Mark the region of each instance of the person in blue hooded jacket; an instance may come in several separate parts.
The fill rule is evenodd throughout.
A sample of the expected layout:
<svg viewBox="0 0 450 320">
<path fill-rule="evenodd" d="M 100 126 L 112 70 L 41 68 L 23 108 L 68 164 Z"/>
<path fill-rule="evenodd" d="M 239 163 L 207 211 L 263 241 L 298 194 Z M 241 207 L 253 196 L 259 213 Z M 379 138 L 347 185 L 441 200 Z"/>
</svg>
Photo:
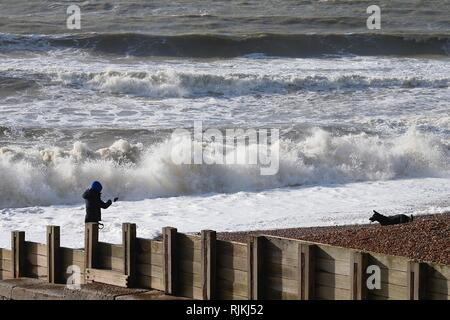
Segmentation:
<svg viewBox="0 0 450 320">
<path fill-rule="evenodd" d="M 101 192 L 103 188 L 100 182 L 94 181 L 89 189 L 84 192 L 82 196 L 85 200 L 86 206 L 86 210 L 85 223 L 93 222 L 97 223 L 102 220 L 101 217 L 101 209 L 106 209 L 112 204 L 112 200 L 108 200 L 106 203 L 101 200 Z M 114 202 L 115 202 L 119 199 L 115 197 Z"/>
</svg>

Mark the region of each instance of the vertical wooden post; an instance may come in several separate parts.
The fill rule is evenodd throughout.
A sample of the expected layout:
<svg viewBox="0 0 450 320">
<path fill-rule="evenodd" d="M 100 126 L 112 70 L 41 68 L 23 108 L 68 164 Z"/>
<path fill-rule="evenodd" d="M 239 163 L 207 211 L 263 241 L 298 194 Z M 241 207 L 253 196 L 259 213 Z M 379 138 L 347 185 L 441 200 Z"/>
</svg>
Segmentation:
<svg viewBox="0 0 450 320">
<path fill-rule="evenodd" d="M 361 252 L 357 251 L 350 252 L 350 279 L 351 283 L 350 290 L 351 300 L 367 300 L 366 272 L 368 257 L 366 253 Z"/>
<path fill-rule="evenodd" d="M 315 246 L 311 244 L 301 243 L 298 246 L 298 268 L 299 276 L 298 274 L 299 287 L 298 298 L 301 300 L 310 300 L 314 298 L 315 278 Z"/>
<path fill-rule="evenodd" d="M 12 278 L 18 278 L 23 277 L 25 274 L 25 232 L 21 231 L 14 231 L 11 233 L 12 261 Z"/>
<path fill-rule="evenodd" d="M 96 266 L 96 253 L 98 245 L 98 223 L 86 223 L 85 226 L 85 267 L 88 268 L 95 268 Z"/>
<path fill-rule="evenodd" d="M 164 264 L 163 268 L 164 288 L 165 293 L 172 295 L 176 294 L 177 272 L 176 266 L 177 264 L 177 254 L 176 250 L 177 246 L 176 244 L 177 238 L 177 229 L 170 227 L 164 227 L 162 231 L 163 241 L 163 252 Z"/>
<path fill-rule="evenodd" d="M 247 238 L 247 282 L 248 294 L 247 296 L 248 300 L 252 300 L 253 296 L 253 251 L 254 253 L 253 244 L 254 238 L 250 236 L 250 237 Z"/>
<path fill-rule="evenodd" d="M 60 226 L 47 226 L 47 278 L 49 283 L 59 283 L 60 279 L 61 272 L 60 267 Z"/>
<path fill-rule="evenodd" d="M 123 243 L 124 257 L 124 274 L 129 276 L 129 281 L 128 285 L 133 286 L 135 278 L 136 264 L 136 224 L 130 223 L 123 223 L 122 228 Z"/>
<path fill-rule="evenodd" d="M 424 281 L 423 281 L 425 273 L 426 264 L 413 261 L 409 261 L 407 267 L 407 300 L 420 300 L 424 298 Z"/>
<path fill-rule="evenodd" d="M 216 232 L 211 230 L 201 230 L 201 251 L 202 273 L 202 292 L 203 300 L 211 300 L 215 298 L 216 276 Z"/>
<path fill-rule="evenodd" d="M 249 284 L 251 296 L 250 299 L 253 300 L 263 299 L 262 293 L 262 289 L 260 283 L 260 275 L 262 271 L 263 244 L 263 236 L 257 236 L 253 235 L 249 237 L 249 241 L 251 250 L 251 252 L 249 252 L 251 269 L 249 274 L 250 282 Z"/>
</svg>

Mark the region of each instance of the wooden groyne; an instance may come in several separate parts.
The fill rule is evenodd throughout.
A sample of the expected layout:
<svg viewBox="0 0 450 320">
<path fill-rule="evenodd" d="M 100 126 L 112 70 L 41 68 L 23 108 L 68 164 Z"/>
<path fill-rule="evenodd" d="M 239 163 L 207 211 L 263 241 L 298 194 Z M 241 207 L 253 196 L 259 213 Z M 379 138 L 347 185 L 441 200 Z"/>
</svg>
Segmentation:
<svg viewBox="0 0 450 320">
<path fill-rule="evenodd" d="M 383 299 L 403 299 L 410 300 L 429 299 L 450 300 L 450 266 L 421 261 L 415 261 L 405 258 L 305 241 L 264 235 L 250 235 L 246 243 L 218 240 L 215 231 L 203 230 L 199 236 L 181 233 L 170 227 L 163 228 L 161 241 L 136 237 L 136 224 L 124 223 L 122 227 L 122 245 L 99 242 L 97 224 L 91 223 L 85 226 L 85 249 L 73 249 L 60 246 L 60 228 L 56 226 L 47 226 L 47 244 L 26 241 L 24 231 L 12 231 L 11 236 L 11 249 L 0 249 L 0 279 L 8 279 L 26 277 L 42 279 L 50 283 L 73 283 L 74 277 L 79 276 L 80 283 L 95 282 L 133 288 L 156 289 L 168 294 L 197 299 L 297 299 L 301 300 L 316 299 L 340 300 Z"/>
</svg>

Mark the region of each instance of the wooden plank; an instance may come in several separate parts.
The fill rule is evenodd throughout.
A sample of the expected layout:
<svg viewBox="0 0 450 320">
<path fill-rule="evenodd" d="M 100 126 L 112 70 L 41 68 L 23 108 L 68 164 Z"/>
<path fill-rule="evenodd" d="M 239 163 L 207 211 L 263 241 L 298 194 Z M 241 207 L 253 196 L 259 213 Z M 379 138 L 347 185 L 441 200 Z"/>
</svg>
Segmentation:
<svg viewBox="0 0 450 320">
<path fill-rule="evenodd" d="M 25 256 L 26 251 L 25 250 L 25 232 L 21 231 L 11 231 L 11 239 L 12 253 L 11 257 L 12 263 L 12 278 L 19 278 L 25 276 L 25 267 L 26 263 Z"/>
<path fill-rule="evenodd" d="M 202 270 L 201 263 L 197 262 L 190 261 L 186 260 L 179 260 L 179 271 L 181 272 L 198 274 L 200 275 Z"/>
<path fill-rule="evenodd" d="M 389 297 L 378 295 L 369 294 L 368 296 L 368 300 L 378 300 L 387 301 L 389 300 L 394 301 L 399 300 L 391 297 Z"/>
<path fill-rule="evenodd" d="M 137 263 L 144 264 L 149 264 L 162 267 L 164 263 L 163 255 L 162 254 L 146 253 L 142 253 L 137 255 Z"/>
<path fill-rule="evenodd" d="M 63 263 L 68 264 L 68 263 L 73 264 L 84 264 L 84 250 L 74 249 L 62 247 L 60 247 L 61 258 L 63 262 Z"/>
<path fill-rule="evenodd" d="M 201 239 L 202 243 L 201 250 L 202 281 L 203 299 L 208 300 L 214 299 L 215 295 L 216 283 L 216 232 L 212 230 L 201 230 Z"/>
<path fill-rule="evenodd" d="M 136 244 L 136 224 L 130 223 L 122 223 L 122 234 L 123 252 L 124 256 L 123 261 L 123 273 L 129 276 L 128 283 L 129 281 L 129 286 L 133 286 L 135 278 L 136 270 L 136 252 L 135 248 Z"/>
<path fill-rule="evenodd" d="M 317 284 L 322 286 L 338 288 L 343 289 L 350 290 L 350 277 L 345 275 L 333 274 L 325 272 L 316 272 L 316 279 L 315 279 Z"/>
<path fill-rule="evenodd" d="M 137 250 L 140 253 L 152 253 L 163 254 L 163 242 L 161 241 L 152 240 L 140 238 L 136 238 L 136 242 Z"/>
<path fill-rule="evenodd" d="M 181 259 L 188 260 L 190 260 L 201 263 L 201 250 L 197 250 L 192 248 L 187 248 L 189 247 L 181 249 L 178 252 L 178 257 Z"/>
<path fill-rule="evenodd" d="M 163 227 L 162 232 L 163 237 L 162 248 L 163 260 L 162 273 L 164 289 L 165 294 L 175 294 L 177 290 L 178 268 L 179 251 L 177 247 L 177 243 L 178 233 L 176 228 L 170 227 Z"/>
<path fill-rule="evenodd" d="M 220 279 L 218 279 L 217 284 L 217 290 L 221 292 L 228 292 L 231 294 L 246 297 L 248 296 L 248 287 L 246 283 L 239 283 L 231 281 Z"/>
<path fill-rule="evenodd" d="M 26 258 L 26 263 L 33 266 L 38 266 L 47 267 L 47 257 L 45 256 L 33 254 L 27 254 L 25 258 Z"/>
<path fill-rule="evenodd" d="M 369 299 L 371 295 L 381 296 L 390 298 L 398 300 L 406 300 L 407 298 L 407 288 L 408 287 L 389 284 L 381 283 L 381 289 L 368 290 Z"/>
<path fill-rule="evenodd" d="M 108 256 L 99 256 L 101 257 L 97 257 L 97 264 L 99 269 L 108 269 L 113 270 L 119 272 L 123 272 L 124 270 L 124 265 L 123 258 L 119 258 Z"/>
<path fill-rule="evenodd" d="M 450 280 L 450 266 L 443 265 L 431 263 L 428 263 L 427 274 L 427 275 L 431 277 L 444 279 L 449 280 Z"/>
<path fill-rule="evenodd" d="M 224 268 L 218 268 L 217 271 L 217 278 L 220 279 L 231 281 L 239 283 L 243 283 L 247 285 L 248 283 L 248 272 L 234 269 Z"/>
<path fill-rule="evenodd" d="M 96 282 L 108 284 L 118 286 L 124 287 L 128 287 L 128 282 L 129 276 L 121 273 L 108 270 L 95 269 L 87 268 L 86 271 L 86 280 L 92 282 Z"/>
<path fill-rule="evenodd" d="M 298 250 L 298 243 L 296 240 L 269 236 L 265 236 L 265 250 L 267 251 L 267 255 L 276 256 L 283 256 L 288 257 L 294 260 L 298 259 L 297 258 Z"/>
<path fill-rule="evenodd" d="M 0 260 L 4 259 L 8 260 L 12 260 L 11 255 L 12 257 L 11 253 L 11 250 L 6 249 L 2 248 L 0 248 Z"/>
<path fill-rule="evenodd" d="M 284 278 L 285 279 L 298 280 L 298 275 L 299 271 L 297 266 L 293 266 L 277 264 L 271 263 L 270 261 L 268 262 L 264 262 L 265 273 L 269 274 L 274 277 Z"/>
<path fill-rule="evenodd" d="M 432 292 L 426 292 L 426 299 L 433 300 L 450 300 L 450 295 L 441 294 Z"/>
<path fill-rule="evenodd" d="M 11 279 L 12 279 L 12 273 L 10 271 L 0 270 L 0 280 Z"/>
<path fill-rule="evenodd" d="M 265 238 L 262 236 L 250 236 L 248 241 L 251 246 L 250 261 L 246 262 L 250 262 L 249 277 L 250 281 L 249 286 L 250 291 L 252 300 L 257 300 L 265 297 L 262 288 L 263 261 L 264 253 L 264 243 Z M 222 261 L 219 257 L 218 262 Z M 236 268 L 233 266 L 234 270 Z"/>
<path fill-rule="evenodd" d="M 137 264 L 137 273 L 141 275 L 152 277 L 157 277 L 163 279 L 163 269 L 161 266 L 157 266 L 145 264 Z"/>
<path fill-rule="evenodd" d="M 197 236 L 189 235 L 178 233 L 177 239 L 178 245 L 180 251 L 184 249 L 185 248 L 192 248 L 197 250 L 201 250 L 201 237 Z"/>
<path fill-rule="evenodd" d="M 224 291 L 218 290 L 217 293 L 217 298 L 220 300 L 248 300 L 248 298 L 247 296 L 243 296 L 237 295 L 229 291 L 225 290 Z"/>
<path fill-rule="evenodd" d="M 407 281 L 407 273 L 402 271 L 395 270 L 391 270 L 384 268 L 380 268 L 381 278 L 381 283 L 393 284 L 406 287 Z"/>
<path fill-rule="evenodd" d="M 294 266 L 298 266 L 298 242 L 294 240 L 284 239 L 273 237 L 266 237 L 264 244 L 264 260 L 276 264 L 280 264 Z"/>
<path fill-rule="evenodd" d="M 181 296 L 196 299 L 202 299 L 202 292 L 201 288 L 189 286 L 185 286 L 182 284 L 181 284 L 178 289 L 178 294 Z"/>
<path fill-rule="evenodd" d="M 218 254 L 224 255 L 228 255 L 236 257 L 247 258 L 247 248 L 246 244 L 244 244 L 236 242 L 229 241 L 217 240 L 216 245 Z"/>
<path fill-rule="evenodd" d="M 36 266 L 29 266 L 27 269 L 27 273 L 26 273 L 28 277 L 41 278 L 47 278 L 48 269 L 46 267 Z"/>
<path fill-rule="evenodd" d="M 265 288 L 269 288 L 282 292 L 286 292 L 294 294 L 297 294 L 297 299 L 298 297 L 298 281 L 294 280 L 279 278 L 268 276 L 266 276 L 264 280 L 264 286 Z"/>
<path fill-rule="evenodd" d="M 450 281 L 447 280 L 430 277 L 431 278 L 427 278 L 426 289 L 427 293 L 436 293 L 446 295 L 450 295 Z"/>
<path fill-rule="evenodd" d="M 328 286 L 317 285 L 315 290 L 317 299 L 332 300 L 350 300 L 350 290 L 343 289 L 339 288 L 327 287 Z"/>
<path fill-rule="evenodd" d="M 155 277 L 140 275 L 138 274 L 136 277 L 136 285 L 140 288 L 153 289 L 160 290 L 164 290 L 164 288 L 163 279 L 159 277 Z"/>
<path fill-rule="evenodd" d="M 47 251 L 46 253 L 47 257 L 47 281 L 50 283 L 61 283 L 61 267 L 60 244 L 60 226 L 47 226 L 47 247 L 46 245 Z"/>
<path fill-rule="evenodd" d="M 98 242 L 98 248 L 97 246 L 99 256 L 111 256 L 117 258 L 124 258 L 124 253 L 123 246 L 121 245 L 106 243 L 102 242 Z"/>
<path fill-rule="evenodd" d="M 26 254 L 31 254 L 36 255 L 47 256 L 47 245 L 30 241 L 25 241 L 24 247 L 25 245 Z"/>
<path fill-rule="evenodd" d="M 407 300 L 419 300 L 423 298 L 424 294 L 424 284 L 423 280 L 424 276 L 424 269 L 425 265 L 421 263 L 414 261 L 409 261 L 407 267 Z"/>
<path fill-rule="evenodd" d="M 350 266 L 349 262 L 328 260 L 329 259 L 320 259 L 320 258 L 316 260 L 316 270 L 331 273 L 345 275 L 349 275 L 350 267 Z"/>
<path fill-rule="evenodd" d="M 80 272 L 84 273 L 85 267 L 85 266 L 84 262 L 78 261 L 72 261 L 68 259 L 64 259 L 63 257 L 61 264 L 61 272 L 64 273 L 65 273 L 68 267 L 72 265 L 78 266 L 80 268 Z"/>
<path fill-rule="evenodd" d="M 298 243 L 298 264 L 297 268 L 298 274 L 298 298 L 301 300 L 309 300 L 314 299 L 315 291 L 316 272 L 315 267 L 317 256 L 317 249 L 316 245 L 304 243 Z"/>
<path fill-rule="evenodd" d="M 217 258 L 217 266 L 220 267 L 232 269 L 235 269 L 243 271 L 247 271 L 248 265 L 248 263 L 247 258 L 228 256 L 230 255 L 218 255 Z"/>
<path fill-rule="evenodd" d="M 367 253 L 356 251 L 350 253 L 350 284 L 351 282 L 350 291 L 352 300 L 366 300 L 367 295 L 366 274 L 367 265 L 368 257 Z"/>
<path fill-rule="evenodd" d="M 296 293 L 287 292 L 283 292 L 270 288 L 264 286 L 260 289 L 265 291 L 264 292 L 264 299 L 277 300 L 297 300 L 298 298 L 298 294 Z"/>
<path fill-rule="evenodd" d="M 12 261 L 10 260 L 5 259 L 1 259 L 0 262 L 0 270 L 11 272 L 12 270 Z"/>
<path fill-rule="evenodd" d="M 85 223 L 85 246 L 84 250 L 85 256 L 85 268 L 93 268 L 97 266 L 97 261 L 96 261 L 98 254 L 97 252 L 98 248 L 98 223 Z"/>
<path fill-rule="evenodd" d="M 192 285 L 200 288 L 201 286 L 201 284 L 202 278 L 200 274 L 196 274 L 190 273 L 180 272 L 178 276 L 179 281 L 182 283 Z"/>
<path fill-rule="evenodd" d="M 351 254 L 352 250 L 347 248 L 335 247 L 327 245 L 317 245 L 317 257 L 323 259 L 342 261 L 346 262 L 349 261 Z"/>
<path fill-rule="evenodd" d="M 254 295 L 253 291 L 255 279 L 255 273 L 254 275 L 255 270 L 254 263 L 255 262 L 254 257 L 254 244 L 255 238 L 253 237 L 247 237 L 247 244 L 246 242 L 247 250 L 247 269 L 246 269 L 248 280 L 247 284 L 248 288 L 248 300 L 250 300 L 254 299 Z M 257 268 L 256 271 L 257 273 Z"/>
<path fill-rule="evenodd" d="M 274 264 L 286 265 L 287 266 L 297 267 L 298 265 L 298 257 L 294 259 L 294 256 L 290 255 L 291 254 L 287 255 L 282 254 L 278 255 L 278 252 L 274 257 L 273 252 L 268 252 L 264 257 L 264 261 Z"/>
<path fill-rule="evenodd" d="M 384 268 L 394 270 L 407 272 L 407 264 L 409 260 L 408 258 L 394 256 L 390 256 L 381 254 L 374 253 L 370 253 L 368 257 L 368 264 L 371 265 L 377 265 L 381 268 Z"/>
</svg>

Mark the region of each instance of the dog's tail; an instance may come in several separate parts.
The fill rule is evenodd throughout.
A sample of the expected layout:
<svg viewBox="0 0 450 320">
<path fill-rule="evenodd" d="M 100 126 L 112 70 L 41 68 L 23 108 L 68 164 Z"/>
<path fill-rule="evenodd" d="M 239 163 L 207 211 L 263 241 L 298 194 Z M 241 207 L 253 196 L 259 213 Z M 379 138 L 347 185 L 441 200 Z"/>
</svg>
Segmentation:
<svg viewBox="0 0 450 320">
<path fill-rule="evenodd" d="M 410 215 L 410 222 L 412 222 L 414 218 L 413 219 L 413 215 Z"/>
</svg>

